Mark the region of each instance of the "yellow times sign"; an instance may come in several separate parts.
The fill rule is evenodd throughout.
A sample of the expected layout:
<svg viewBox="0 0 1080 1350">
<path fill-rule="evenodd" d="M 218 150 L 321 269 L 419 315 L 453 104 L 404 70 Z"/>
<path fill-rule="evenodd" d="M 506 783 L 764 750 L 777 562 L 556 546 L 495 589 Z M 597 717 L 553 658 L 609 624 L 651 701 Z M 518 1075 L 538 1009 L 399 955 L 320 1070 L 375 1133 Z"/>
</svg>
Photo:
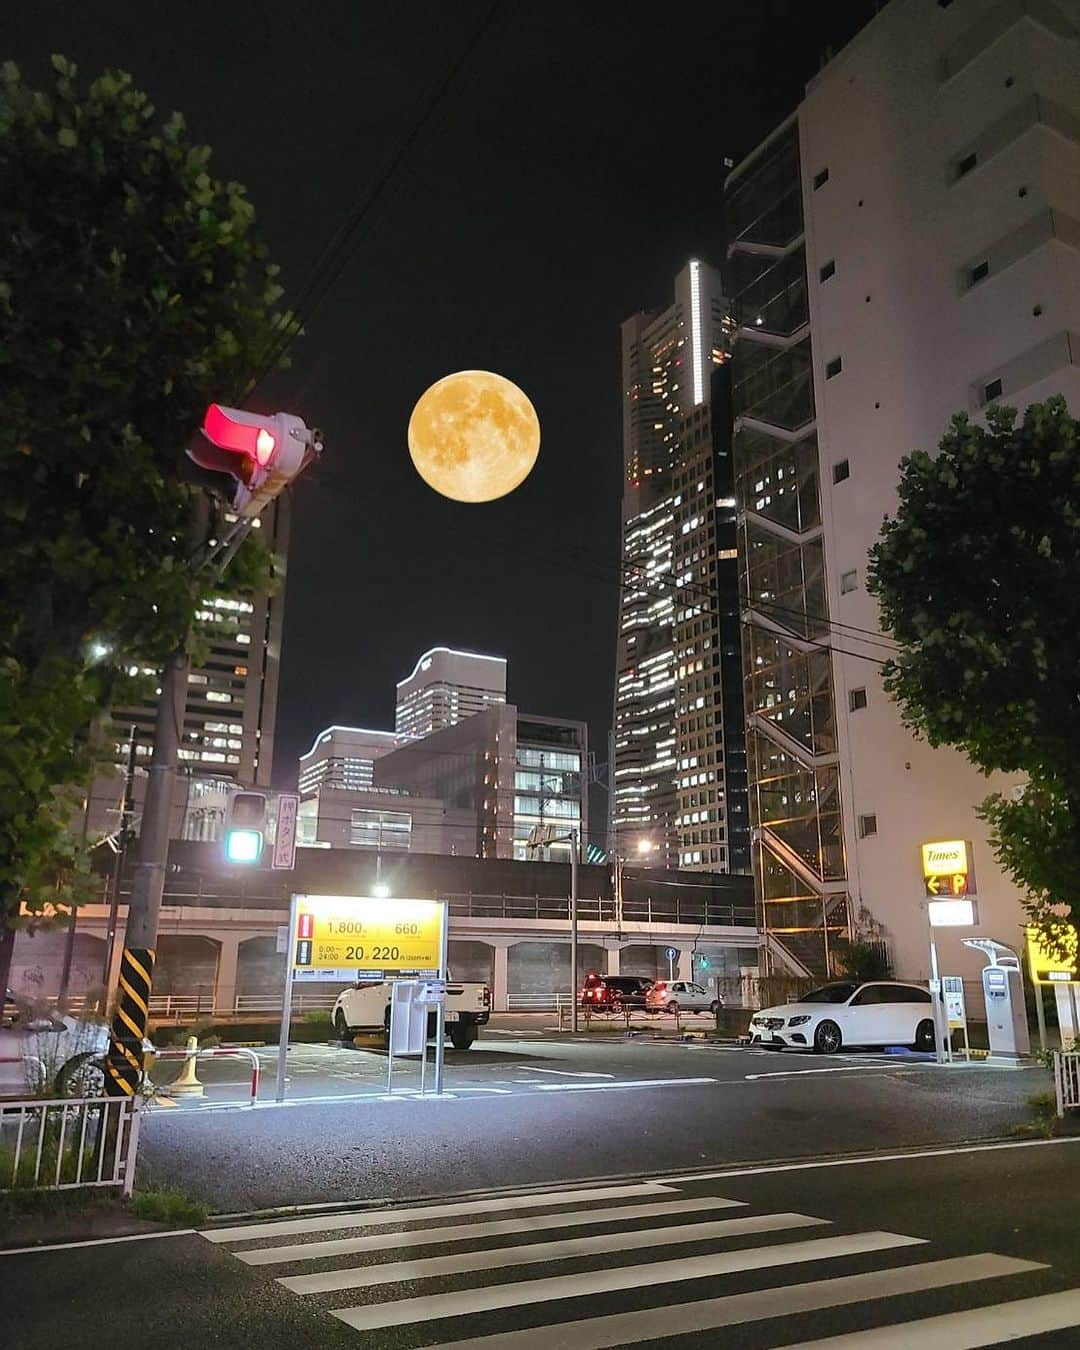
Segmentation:
<svg viewBox="0 0 1080 1350">
<path fill-rule="evenodd" d="M 923 877 L 950 877 L 960 874 L 966 875 L 970 873 L 968 845 L 966 841 L 960 840 L 927 842 L 921 845 Z"/>
<path fill-rule="evenodd" d="M 291 956 L 295 979 L 375 979 L 417 974 L 432 977 L 441 972 L 444 952 L 445 905 L 438 901 L 417 899 L 300 895 L 295 898 L 295 929 L 292 935 Z"/>
<path fill-rule="evenodd" d="M 1064 937 L 1065 949 L 1068 954 L 1066 959 L 1059 958 L 1046 947 L 1039 931 L 1030 927 L 1027 931 L 1027 944 L 1029 964 L 1033 980 L 1038 984 L 1061 984 L 1080 983 L 1077 954 L 1078 946 L 1077 932 L 1075 928 L 1063 925 L 1067 930 Z"/>
</svg>

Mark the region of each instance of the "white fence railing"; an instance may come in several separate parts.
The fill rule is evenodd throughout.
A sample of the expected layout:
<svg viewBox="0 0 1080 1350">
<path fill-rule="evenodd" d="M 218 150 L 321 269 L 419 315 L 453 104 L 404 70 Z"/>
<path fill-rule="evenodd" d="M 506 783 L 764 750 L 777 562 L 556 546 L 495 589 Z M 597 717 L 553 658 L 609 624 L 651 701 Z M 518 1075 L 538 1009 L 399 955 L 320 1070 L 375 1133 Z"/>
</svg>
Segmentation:
<svg viewBox="0 0 1080 1350">
<path fill-rule="evenodd" d="M 543 992 L 539 993 L 508 993 L 507 998 L 508 1011 L 536 1012 L 554 1010 L 564 1007 L 571 1007 L 573 1001 L 570 992 Z"/>
<path fill-rule="evenodd" d="M 0 1101 L 0 1191 L 16 1189 L 70 1189 L 84 1187 L 120 1187 L 125 1195 L 132 1194 L 139 1129 L 139 1106 L 129 1098 L 73 1098 Z"/>
<path fill-rule="evenodd" d="M 237 995 L 231 1002 L 224 1005 L 218 1004 L 211 993 L 151 995 L 149 1010 L 151 1017 L 181 1020 L 197 1020 L 201 1017 L 260 1014 L 265 1013 L 280 1014 L 282 1003 L 282 993 Z M 313 1009 L 330 1010 L 336 999 L 336 992 L 298 990 L 294 994 L 292 1007 L 294 1016 Z"/>
<path fill-rule="evenodd" d="M 1064 1116 L 1066 1110 L 1080 1108 L 1080 1051 L 1054 1051 L 1053 1058 L 1056 1103 L 1058 1117 Z"/>
</svg>

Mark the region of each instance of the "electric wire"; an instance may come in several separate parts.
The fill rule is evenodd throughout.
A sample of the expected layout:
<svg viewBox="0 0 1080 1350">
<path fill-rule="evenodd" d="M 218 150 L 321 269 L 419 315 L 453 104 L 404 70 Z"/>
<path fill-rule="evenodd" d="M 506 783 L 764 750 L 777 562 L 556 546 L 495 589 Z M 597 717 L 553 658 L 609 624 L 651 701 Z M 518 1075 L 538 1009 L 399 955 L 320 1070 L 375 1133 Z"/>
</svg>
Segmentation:
<svg viewBox="0 0 1080 1350">
<path fill-rule="evenodd" d="M 472 56 L 490 27 L 501 0 L 493 0 L 439 83 L 422 103 L 409 129 L 386 165 L 339 225 L 324 247 L 291 307 L 274 333 L 255 370 L 239 395 L 241 406 L 278 365 L 352 261 L 363 230 L 410 153 L 429 126 L 435 113 L 448 94 L 456 78 Z"/>
</svg>

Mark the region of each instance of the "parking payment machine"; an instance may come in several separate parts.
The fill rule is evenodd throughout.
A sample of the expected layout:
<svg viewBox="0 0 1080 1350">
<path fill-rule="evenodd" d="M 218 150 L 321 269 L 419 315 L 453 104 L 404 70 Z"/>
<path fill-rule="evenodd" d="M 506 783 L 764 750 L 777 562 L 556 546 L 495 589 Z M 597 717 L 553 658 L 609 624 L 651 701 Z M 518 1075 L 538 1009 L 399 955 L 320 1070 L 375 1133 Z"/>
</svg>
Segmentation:
<svg viewBox="0 0 1080 1350">
<path fill-rule="evenodd" d="M 991 939 L 963 939 L 964 945 L 983 952 L 989 963 L 982 971 L 982 983 L 987 1016 L 991 1060 L 1014 1062 L 1030 1053 L 1030 1042 L 1024 998 L 1022 972 L 1018 955 L 1007 947 Z"/>
</svg>

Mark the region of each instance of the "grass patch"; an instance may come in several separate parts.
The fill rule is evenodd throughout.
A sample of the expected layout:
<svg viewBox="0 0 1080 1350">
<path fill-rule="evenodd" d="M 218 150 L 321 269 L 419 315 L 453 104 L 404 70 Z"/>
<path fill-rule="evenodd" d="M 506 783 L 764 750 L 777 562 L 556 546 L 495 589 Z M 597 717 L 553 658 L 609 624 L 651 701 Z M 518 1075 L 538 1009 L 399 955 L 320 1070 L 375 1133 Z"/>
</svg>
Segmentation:
<svg viewBox="0 0 1080 1350">
<path fill-rule="evenodd" d="M 1027 1105 L 1034 1115 L 1032 1120 L 1015 1124 L 1008 1131 L 1013 1137 L 1035 1137 L 1050 1138 L 1054 1136 L 1061 1122 L 1057 1114 L 1056 1095 L 1050 1091 L 1031 1095 L 1027 1100 Z"/>
<path fill-rule="evenodd" d="M 205 1223 L 208 1215 L 208 1208 L 204 1203 L 194 1200 L 185 1193 L 177 1189 L 163 1188 L 138 1191 L 128 1200 L 128 1209 L 130 1213 L 141 1219 L 182 1226 L 199 1226 Z"/>
</svg>

